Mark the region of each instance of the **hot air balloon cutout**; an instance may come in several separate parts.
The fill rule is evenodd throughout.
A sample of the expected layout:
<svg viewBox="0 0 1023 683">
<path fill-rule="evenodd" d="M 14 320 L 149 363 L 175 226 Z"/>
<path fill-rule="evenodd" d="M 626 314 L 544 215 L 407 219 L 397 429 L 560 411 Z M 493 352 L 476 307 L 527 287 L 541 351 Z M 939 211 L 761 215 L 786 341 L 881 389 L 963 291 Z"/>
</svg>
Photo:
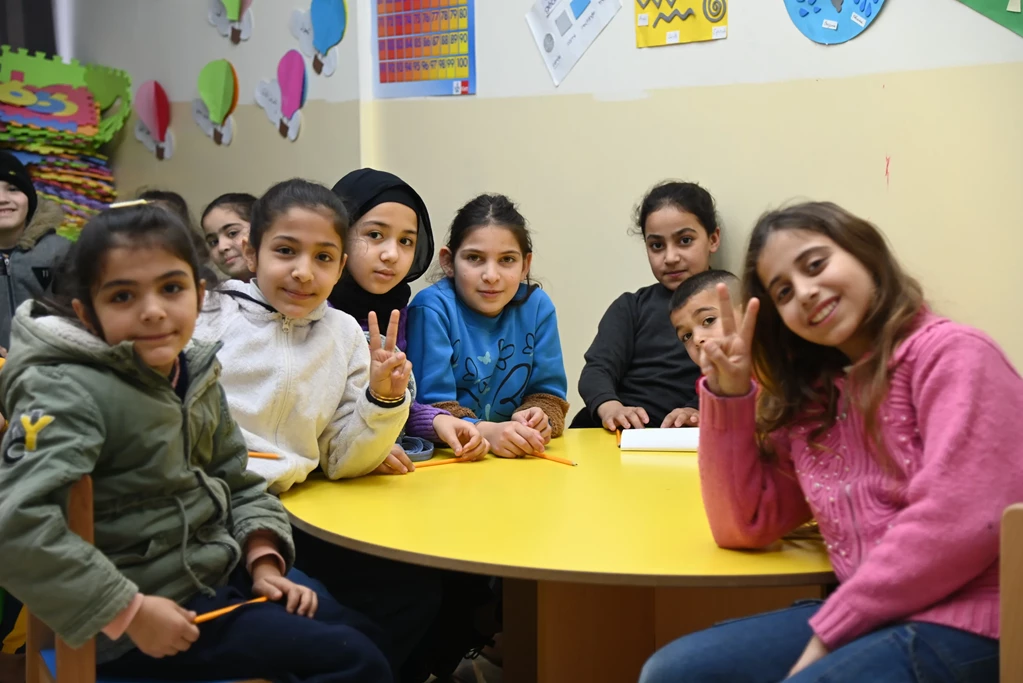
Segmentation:
<svg viewBox="0 0 1023 683">
<path fill-rule="evenodd" d="M 232 142 L 234 124 L 232 114 L 238 103 L 238 81 L 236 71 L 230 62 L 224 59 L 208 62 L 199 73 L 198 84 L 199 98 L 193 100 L 193 118 L 206 135 L 212 138 L 217 145 L 228 145 Z"/>
<path fill-rule="evenodd" d="M 248 40 L 251 36 L 253 29 L 254 21 L 251 9 L 252 0 L 210 0 L 210 7 L 208 17 L 209 23 L 214 26 L 221 35 L 230 39 L 231 43 L 237 45 L 243 40 Z"/>
<path fill-rule="evenodd" d="M 164 88 L 156 81 L 148 81 L 139 86 L 134 99 L 134 106 L 137 116 L 135 128 L 135 137 L 151 152 L 155 154 L 158 161 L 171 158 L 174 147 L 174 135 L 169 129 L 170 117 L 170 104 Z"/>
<path fill-rule="evenodd" d="M 270 122 L 276 125 L 281 136 L 293 141 L 297 139 L 301 123 L 301 108 L 305 102 L 308 84 L 306 74 L 305 62 L 300 52 L 294 49 L 287 52 L 280 60 L 277 67 L 277 79 L 260 81 L 255 92 L 255 101 L 265 111 Z"/>
<path fill-rule="evenodd" d="M 331 76 L 337 68 L 338 58 L 337 46 L 344 37 L 347 23 L 347 9 L 345 0 L 312 0 L 309 11 L 296 10 L 291 14 L 291 33 L 299 42 L 302 53 L 312 59 L 312 68 L 317 75 Z"/>
</svg>

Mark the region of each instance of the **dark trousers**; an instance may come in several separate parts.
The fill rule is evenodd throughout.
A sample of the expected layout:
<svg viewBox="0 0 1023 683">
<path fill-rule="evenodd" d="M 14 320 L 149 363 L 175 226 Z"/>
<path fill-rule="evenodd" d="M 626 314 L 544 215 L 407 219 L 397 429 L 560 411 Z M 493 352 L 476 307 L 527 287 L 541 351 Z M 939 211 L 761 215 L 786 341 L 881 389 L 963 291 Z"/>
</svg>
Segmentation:
<svg viewBox="0 0 1023 683">
<path fill-rule="evenodd" d="M 479 623 L 478 612 L 495 602 L 487 577 L 446 571 L 382 558 L 330 544 L 293 527 L 298 567 L 322 582 L 335 599 L 367 616 L 384 629 L 391 641 L 389 656 L 398 680 L 404 683 L 422 683 L 431 673 L 440 677 L 454 670 L 463 655 L 489 641 L 494 631 Z"/>
<path fill-rule="evenodd" d="M 98 667 L 98 673 L 105 677 L 170 680 L 227 680 L 243 678 L 261 678 L 290 683 L 387 683 L 393 680 L 390 666 L 380 647 L 385 638 L 378 628 L 361 614 L 338 603 L 321 584 L 296 569 L 287 575 L 293 582 L 313 588 L 318 596 L 318 610 L 313 618 L 288 613 L 283 604 L 269 603 L 246 606 L 201 625 L 199 639 L 185 652 L 162 659 L 151 658 L 136 650 Z M 252 599 L 251 578 L 243 567 L 233 572 L 229 584 L 217 590 L 215 597 L 197 595 L 182 606 L 199 614 Z"/>
</svg>

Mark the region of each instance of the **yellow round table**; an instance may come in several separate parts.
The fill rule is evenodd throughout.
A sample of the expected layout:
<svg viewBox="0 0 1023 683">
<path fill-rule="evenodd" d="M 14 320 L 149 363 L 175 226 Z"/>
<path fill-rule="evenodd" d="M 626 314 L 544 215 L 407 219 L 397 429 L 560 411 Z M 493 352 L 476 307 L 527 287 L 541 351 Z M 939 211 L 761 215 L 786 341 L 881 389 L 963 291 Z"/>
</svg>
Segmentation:
<svg viewBox="0 0 1023 683">
<path fill-rule="evenodd" d="M 834 578 L 823 545 L 812 541 L 778 543 L 766 550 L 745 552 L 722 550 L 714 544 L 702 505 L 696 455 L 619 452 L 614 436 L 601 430 L 570 430 L 549 445 L 548 453 L 577 462 L 575 467 L 540 459 L 504 460 L 491 456 L 480 462 L 423 468 L 406 476 L 373 476 L 341 482 L 313 479 L 280 496 L 296 527 L 332 543 L 392 559 L 436 567 L 505 577 L 506 680 L 578 681 L 634 681 L 643 660 L 659 645 L 678 635 L 727 618 L 778 607 L 801 597 L 817 597 Z M 451 457 L 442 450 L 434 460 Z"/>
</svg>

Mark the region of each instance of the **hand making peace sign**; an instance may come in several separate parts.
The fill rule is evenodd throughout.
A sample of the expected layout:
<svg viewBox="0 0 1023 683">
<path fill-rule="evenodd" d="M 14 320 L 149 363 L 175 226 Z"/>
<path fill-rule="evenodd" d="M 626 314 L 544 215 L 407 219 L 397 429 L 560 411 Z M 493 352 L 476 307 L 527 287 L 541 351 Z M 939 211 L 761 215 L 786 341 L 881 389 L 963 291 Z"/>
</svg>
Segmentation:
<svg viewBox="0 0 1023 683">
<path fill-rule="evenodd" d="M 718 283 L 717 288 L 720 301 L 719 310 L 723 334 L 720 338 L 706 341 L 700 348 L 699 363 L 709 389 L 718 396 L 742 396 L 748 394 L 751 386 L 752 370 L 752 362 L 751 351 L 757 315 L 759 308 L 759 300 L 753 297 L 748 303 L 739 325 L 728 289 L 724 283 Z"/>
<path fill-rule="evenodd" d="M 382 344 L 376 313 L 370 312 L 368 316 L 369 338 L 371 360 L 369 384 L 370 391 L 377 399 L 392 400 L 400 399 L 405 395 L 413 366 L 408 362 L 405 353 L 396 349 L 400 314 L 397 309 L 391 312 L 386 338 Z"/>
</svg>

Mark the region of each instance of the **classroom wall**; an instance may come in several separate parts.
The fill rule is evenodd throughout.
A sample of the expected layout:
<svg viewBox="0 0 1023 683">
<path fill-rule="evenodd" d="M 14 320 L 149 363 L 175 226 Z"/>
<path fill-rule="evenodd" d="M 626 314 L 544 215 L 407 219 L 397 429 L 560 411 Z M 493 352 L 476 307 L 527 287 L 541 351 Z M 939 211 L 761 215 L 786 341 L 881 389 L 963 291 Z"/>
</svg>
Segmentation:
<svg viewBox="0 0 1023 683">
<path fill-rule="evenodd" d="M 151 78 L 160 81 L 173 104 L 171 126 L 177 148 L 171 160 L 160 162 L 133 138 L 134 118 L 128 123 L 112 156 L 120 193 L 131 196 L 141 186 L 167 187 L 183 193 L 197 215 L 206 202 L 226 191 L 241 190 L 259 193 L 274 182 L 296 175 L 333 184 L 345 171 L 359 166 L 362 129 L 359 91 L 358 4 L 349 2 L 349 27 L 339 47 L 339 67 L 331 77 L 309 78 L 308 101 L 303 108 L 303 132 L 295 143 L 282 139 L 253 98 L 258 81 L 275 78 L 278 59 L 288 50 L 298 47 L 288 28 L 292 11 L 303 7 L 303 2 L 255 1 L 253 37 L 234 46 L 207 22 L 209 0 L 86 0 L 77 3 L 72 14 L 74 57 L 85 62 L 101 63 L 129 71 L 135 87 Z M 193 122 L 190 102 L 197 97 L 196 82 L 200 69 L 210 60 L 228 58 L 235 67 L 239 81 L 239 104 L 235 114 L 235 139 L 230 146 L 218 147 Z"/>
<path fill-rule="evenodd" d="M 173 186 L 198 204 L 227 189 L 260 190 L 270 182 L 296 173 L 331 182 L 361 162 L 403 174 L 426 198 L 440 233 L 461 203 L 480 191 L 503 191 L 519 201 L 535 232 L 534 271 L 556 302 L 574 408 L 580 406 L 574 387 L 599 317 L 616 295 L 652 282 L 640 240 L 627 235 L 632 209 L 648 186 L 667 176 L 699 181 L 716 195 L 725 228 L 719 267 L 737 268 L 751 224 L 762 210 L 796 198 L 831 199 L 878 222 L 939 311 L 987 330 L 1018 364 L 1023 363 L 1023 325 L 1014 305 L 1023 277 L 1016 265 L 1023 246 L 1023 205 L 1018 199 L 1023 180 L 1023 133 L 1012 115 L 1023 108 L 1023 40 L 953 0 L 890 0 L 870 30 L 846 45 L 827 48 L 811 44 L 793 28 L 779 2 L 734 3 L 730 13 L 730 38 L 716 43 L 635 50 L 629 2 L 559 88 L 553 88 L 523 20 L 529 1 L 477 0 L 478 97 L 371 101 L 372 62 L 357 55 L 370 54 L 367 0 L 349 4 L 359 30 L 341 44 L 354 53 L 355 84 L 310 94 L 303 135 L 296 144 L 283 142 L 254 104 L 238 108 L 239 139 L 228 150 L 216 149 L 187 118 L 187 105 L 175 105 L 180 145 L 176 159 L 160 165 L 133 139 L 120 146 L 114 159 L 122 188 L 145 183 Z M 114 39 L 97 18 L 76 37 L 80 48 L 102 56 Z M 253 66 L 269 72 L 284 49 L 258 51 L 252 39 Z M 275 4 L 257 0 L 257 33 Z M 138 48 L 121 45 L 116 58 L 132 64 Z M 171 98 L 192 98 L 185 78 Z M 204 54 L 186 67 L 193 76 L 210 56 Z M 135 3 L 99 0 L 98 7 Z"/>
</svg>

